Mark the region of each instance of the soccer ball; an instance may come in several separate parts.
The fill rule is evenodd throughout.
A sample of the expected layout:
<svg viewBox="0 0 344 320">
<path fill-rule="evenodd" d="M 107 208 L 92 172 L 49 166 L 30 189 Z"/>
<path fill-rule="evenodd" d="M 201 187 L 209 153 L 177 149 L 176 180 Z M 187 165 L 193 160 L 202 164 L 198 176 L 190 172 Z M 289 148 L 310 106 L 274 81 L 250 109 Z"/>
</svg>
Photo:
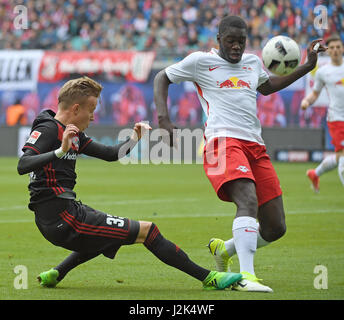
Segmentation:
<svg viewBox="0 0 344 320">
<path fill-rule="evenodd" d="M 300 49 L 297 43 L 292 39 L 286 36 L 279 35 L 274 37 L 267 42 L 262 51 L 262 56 L 263 62 L 266 68 L 271 72 L 276 75 L 282 76 L 290 74 L 299 65 L 301 57 Z"/>
</svg>

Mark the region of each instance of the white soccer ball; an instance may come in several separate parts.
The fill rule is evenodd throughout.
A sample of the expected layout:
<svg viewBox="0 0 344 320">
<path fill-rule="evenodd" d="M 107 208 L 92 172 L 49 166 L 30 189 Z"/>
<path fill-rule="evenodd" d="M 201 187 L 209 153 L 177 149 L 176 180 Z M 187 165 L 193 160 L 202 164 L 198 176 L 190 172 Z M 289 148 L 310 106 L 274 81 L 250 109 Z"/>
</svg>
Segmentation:
<svg viewBox="0 0 344 320">
<path fill-rule="evenodd" d="M 299 64 L 301 59 L 301 52 L 299 47 L 297 43 L 292 39 L 286 36 L 279 35 L 274 37 L 267 42 L 262 51 L 262 56 L 263 62 L 266 68 L 271 72 L 276 75 L 282 76 L 287 75 L 294 71 Z"/>
</svg>

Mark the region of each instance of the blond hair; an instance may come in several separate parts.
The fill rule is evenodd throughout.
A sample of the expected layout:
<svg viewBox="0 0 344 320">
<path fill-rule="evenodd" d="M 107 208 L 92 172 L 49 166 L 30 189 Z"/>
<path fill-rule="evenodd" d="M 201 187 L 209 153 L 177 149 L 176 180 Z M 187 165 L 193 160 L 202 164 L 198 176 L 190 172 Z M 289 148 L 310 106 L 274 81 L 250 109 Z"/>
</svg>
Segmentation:
<svg viewBox="0 0 344 320">
<path fill-rule="evenodd" d="M 67 81 L 62 87 L 59 92 L 58 101 L 59 107 L 66 108 L 75 103 L 81 103 L 90 96 L 93 96 L 98 98 L 103 87 L 97 82 L 91 79 L 86 76 L 83 77 Z"/>
</svg>

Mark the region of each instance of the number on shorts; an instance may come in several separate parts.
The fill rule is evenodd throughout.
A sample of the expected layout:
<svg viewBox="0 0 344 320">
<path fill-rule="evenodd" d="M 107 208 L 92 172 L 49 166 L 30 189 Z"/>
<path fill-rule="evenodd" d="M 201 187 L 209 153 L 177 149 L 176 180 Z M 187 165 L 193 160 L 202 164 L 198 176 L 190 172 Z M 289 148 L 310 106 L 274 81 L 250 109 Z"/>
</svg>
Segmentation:
<svg viewBox="0 0 344 320">
<path fill-rule="evenodd" d="M 123 220 L 124 218 L 116 216 L 112 216 L 108 214 L 107 216 L 106 223 L 109 225 L 117 225 L 119 227 L 123 227 L 124 225 L 124 220 Z"/>
</svg>

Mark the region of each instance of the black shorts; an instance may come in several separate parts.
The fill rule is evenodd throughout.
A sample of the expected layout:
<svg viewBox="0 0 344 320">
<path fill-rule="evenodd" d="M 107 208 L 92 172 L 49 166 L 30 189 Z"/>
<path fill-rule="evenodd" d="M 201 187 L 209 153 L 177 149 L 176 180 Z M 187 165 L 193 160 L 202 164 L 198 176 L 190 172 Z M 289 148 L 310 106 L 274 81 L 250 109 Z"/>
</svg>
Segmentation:
<svg viewBox="0 0 344 320">
<path fill-rule="evenodd" d="M 123 245 L 133 244 L 137 237 L 140 227 L 138 221 L 111 215 L 94 209 L 78 201 L 62 199 L 56 199 L 39 204 L 36 204 L 34 209 L 35 213 L 35 221 L 38 228 L 44 237 L 53 244 L 64 248 L 70 250 L 83 253 L 98 253 L 112 259 L 114 258 L 119 248 Z"/>
</svg>

